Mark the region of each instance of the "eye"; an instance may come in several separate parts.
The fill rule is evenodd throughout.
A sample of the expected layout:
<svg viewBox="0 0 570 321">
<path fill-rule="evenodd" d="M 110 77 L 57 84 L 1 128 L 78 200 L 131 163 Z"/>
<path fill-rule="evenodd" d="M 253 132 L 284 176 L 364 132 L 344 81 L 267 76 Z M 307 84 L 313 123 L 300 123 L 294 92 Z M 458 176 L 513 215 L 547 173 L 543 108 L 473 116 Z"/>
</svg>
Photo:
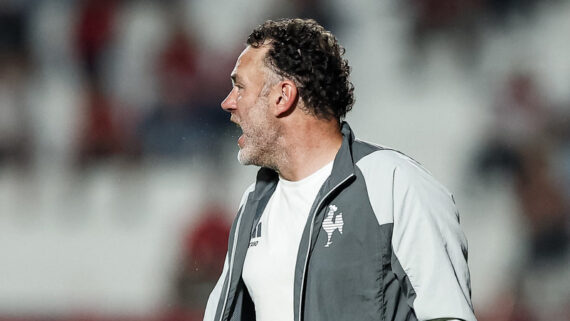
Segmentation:
<svg viewBox="0 0 570 321">
<path fill-rule="evenodd" d="M 245 88 L 241 85 L 237 84 L 233 86 L 238 89 L 238 92 L 240 92 Z"/>
</svg>

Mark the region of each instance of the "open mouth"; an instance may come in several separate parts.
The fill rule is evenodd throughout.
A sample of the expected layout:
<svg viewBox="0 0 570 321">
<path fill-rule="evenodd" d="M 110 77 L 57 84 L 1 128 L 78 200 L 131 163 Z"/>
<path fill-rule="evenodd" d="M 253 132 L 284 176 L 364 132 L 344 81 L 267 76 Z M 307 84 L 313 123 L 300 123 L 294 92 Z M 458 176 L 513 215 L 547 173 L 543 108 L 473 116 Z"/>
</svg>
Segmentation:
<svg viewBox="0 0 570 321">
<path fill-rule="evenodd" d="M 242 132 L 242 133 L 238 138 L 237 143 L 240 148 L 242 148 L 244 145 L 245 140 L 242 127 L 241 126 L 239 123 L 232 119 L 231 120 Z"/>
</svg>

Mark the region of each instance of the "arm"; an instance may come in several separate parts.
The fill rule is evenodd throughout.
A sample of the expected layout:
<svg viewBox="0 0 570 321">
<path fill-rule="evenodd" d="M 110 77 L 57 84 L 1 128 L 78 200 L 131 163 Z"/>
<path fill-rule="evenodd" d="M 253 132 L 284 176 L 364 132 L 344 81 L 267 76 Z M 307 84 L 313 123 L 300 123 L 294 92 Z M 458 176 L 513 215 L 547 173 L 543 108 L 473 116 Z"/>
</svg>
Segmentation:
<svg viewBox="0 0 570 321">
<path fill-rule="evenodd" d="M 222 273 L 210 295 L 208 299 L 203 321 L 208 321 L 215 321 L 214 320 L 222 294 L 222 290 L 224 286 L 224 282 L 226 278 L 229 268 L 229 251 L 226 256 Z M 253 184 L 248 187 L 244 193 L 240 202 L 238 214 L 235 219 L 230 232 L 230 240 L 232 239 L 231 235 L 235 229 L 236 224 L 247 199 L 250 193 L 254 190 L 255 184 Z"/>
<path fill-rule="evenodd" d="M 394 270 L 400 282 L 409 282 L 407 297 L 419 320 L 439 320 L 458 319 L 470 321 L 475 320 L 471 300 L 470 276 L 467 264 L 467 241 L 459 225 L 459 217 L 451 194 L 422 168 L 411 161 L 395 168 L 393 174 L 393 217 L 394 223 L 392 239 Z"/>
<path fill-rule="evenodd" d="M 208 299 L 203 321 L 212 321 L 214 320 L 217 308 L 222 292 L 223 284 L 227 274 L 228 270 L 228 258 L 226 254 L 226 258 L 224 264 L 222 273 L 210 295 Z"/>
</svg>

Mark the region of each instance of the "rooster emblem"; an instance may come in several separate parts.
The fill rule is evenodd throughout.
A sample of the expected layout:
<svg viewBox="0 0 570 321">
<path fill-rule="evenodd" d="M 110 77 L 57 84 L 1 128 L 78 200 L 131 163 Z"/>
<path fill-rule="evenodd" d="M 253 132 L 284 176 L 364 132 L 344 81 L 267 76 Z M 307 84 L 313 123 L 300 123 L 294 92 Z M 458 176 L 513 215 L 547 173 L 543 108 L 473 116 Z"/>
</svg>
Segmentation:
<svg viewBox="0 0 570 321">
<path fill-rule="evenodd" d="M 322 226 L 327 234 L 327 242 L 324 247 L 329 247 L 332 242 L 331 238 L 334 231 L 338 229 L 341 235 L 343 231 L 343 220 L 342 213 L 334 214 L 339 209 L 334 205 L 329 205 L 329 210 L 326 217 L 323 221 Z"/>
</svg>

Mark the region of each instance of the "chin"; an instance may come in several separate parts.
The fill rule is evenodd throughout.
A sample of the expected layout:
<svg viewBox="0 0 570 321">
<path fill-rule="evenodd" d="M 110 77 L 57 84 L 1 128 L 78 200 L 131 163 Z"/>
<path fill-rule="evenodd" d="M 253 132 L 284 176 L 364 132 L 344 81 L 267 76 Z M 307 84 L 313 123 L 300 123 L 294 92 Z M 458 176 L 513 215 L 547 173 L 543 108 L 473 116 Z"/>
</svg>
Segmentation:
<svg viewBox="0 0 570 321">
<path fill-rule="evenodd" d="M 237 156 L 238 162 L 242 165 L 251 165 L 258 166 L 262 167 L 267 166 L 260 157 L 251 151 L 244 148 L 245 149 L 240 149 Z"/>
<path fill-rule="evenodd" d="M 248 157 L 247 156 L 246 151 L 245 153 L 243 149 L 240 149 L 237 155 L 238 162 L 242 165 L 252 165 L 251 159 Z"/>
</svg>

